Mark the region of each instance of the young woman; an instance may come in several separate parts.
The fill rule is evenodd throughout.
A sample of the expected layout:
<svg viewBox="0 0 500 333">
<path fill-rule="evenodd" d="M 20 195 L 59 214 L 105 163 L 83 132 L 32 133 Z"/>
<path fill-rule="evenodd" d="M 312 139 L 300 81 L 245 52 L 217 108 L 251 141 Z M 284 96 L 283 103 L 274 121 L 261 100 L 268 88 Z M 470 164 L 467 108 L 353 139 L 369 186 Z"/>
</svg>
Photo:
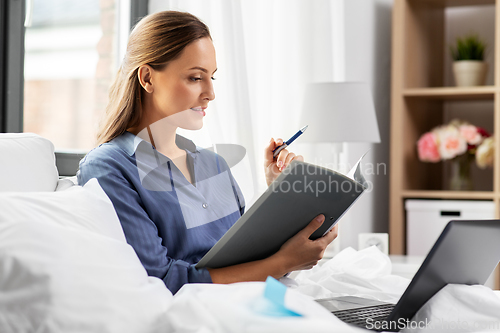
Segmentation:
<svg viewBox="0 0 500 333">
<path fill-rule="evenodd" d="M 215 97 L 212 84 L 213 76 L 217 69 L 214 46 L 207 26 L 190 13 L 167 11 L 146 16 L 136 25 L 130 36 L 125 57 L 110 91 L 110 100 L 98 134 L 99 146 L 90 152 L 80 163 L 78 182 L 83 185 L 91 178 L 97 178 L 112 202 L 122 225 L 127 241 L 134 249 L 149 275 L 161 278 L 172 293 L 176 293 L 183 284 L 197 282 L 229 283 L 244 281 L 264 281 L 268 275 L 278 278 L 291 271 L 311 268 L 320 260 L 326 247 L 337 235 L 336 228 L 320 239 L 311 242 L 308 237 L 324 222 L 324 215 L 319 215 L 305 228 L 285 243 L 277 253 L 265 259 L 218 269 L 196 269 L 195 265 L 244 212 L 244 199 L 227 163 L 215 153 L 197 147 L 190 141 L 176 134 L 177 127 L 193 130 L 202 128 L 207 106 Z M 266 181 L 269 185 L 292 160 L 302 160 L 301 156 L 282 150 L 277 158 L 273 158 L 273 151 L 283 141 L 271 139 L 265 150 Z"/>
</svg>

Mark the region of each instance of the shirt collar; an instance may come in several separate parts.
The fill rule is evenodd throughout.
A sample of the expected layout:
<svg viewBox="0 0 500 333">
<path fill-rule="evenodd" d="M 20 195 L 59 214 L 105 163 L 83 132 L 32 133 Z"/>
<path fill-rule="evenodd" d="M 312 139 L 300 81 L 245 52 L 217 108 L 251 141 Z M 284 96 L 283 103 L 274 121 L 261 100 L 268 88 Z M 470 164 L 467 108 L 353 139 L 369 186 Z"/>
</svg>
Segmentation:
<svg viewBox="0 0 500 333">
<path fill-rule="evenodd" d="M 121 148 L 125 151 L 131 156 L 135 153 L 137 149 L 140 144 L 146 144 L 151 145 L 150 143 L 139 137 L 127 131 L 121 135 L 111 141 L 111 142 L 115 144 Z M 198 147 L 190 140 L 180 135 L 176 134 L 176 145 L 180 148 L 186 150 L 191 153 L 199 152 Z"/>
</svg>

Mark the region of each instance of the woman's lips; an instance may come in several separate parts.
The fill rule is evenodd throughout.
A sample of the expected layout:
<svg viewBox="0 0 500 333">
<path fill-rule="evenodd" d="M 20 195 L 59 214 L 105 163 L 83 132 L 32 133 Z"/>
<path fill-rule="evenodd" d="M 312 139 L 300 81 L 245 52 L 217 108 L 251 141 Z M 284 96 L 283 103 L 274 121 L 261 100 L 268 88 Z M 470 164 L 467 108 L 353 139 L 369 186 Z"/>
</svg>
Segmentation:
<svg viewBox="0 0 500 333">
<path fill-rule="evenodd" d="M 205 114 L 204 108 L 200 107 L 196 107 L 198 108 L 192 108 L 190 109 L 196 112 L 197 112 L 203 116 L 205 116 L 206 112 Z"/>
</svg>

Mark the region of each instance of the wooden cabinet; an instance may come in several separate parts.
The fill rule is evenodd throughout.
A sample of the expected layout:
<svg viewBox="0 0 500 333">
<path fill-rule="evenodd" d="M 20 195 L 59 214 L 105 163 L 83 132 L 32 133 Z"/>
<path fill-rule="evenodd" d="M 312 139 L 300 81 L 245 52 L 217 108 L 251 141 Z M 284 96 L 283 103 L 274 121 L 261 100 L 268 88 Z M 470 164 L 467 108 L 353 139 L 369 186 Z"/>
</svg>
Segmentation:
<svg viewBox="0 0 500 333">
<path fill-rule="evenodd" d="M 496 218 L 500 215 L 500 68 L 500 0 L 394 0 L 393 14 L 392 45 L 391 131 L 390 184 L 390 210 L 389 214 L 390 248 L 391 254 L 405 254 L 406 249 L 404 200 L 409 199 L 449 199 L 490 200 L 495 203 Z M 473 191 L 448 191 L 445 186 L 446 170 L 445 163 L 423 163 L 418 160 L 416 142 L 422 134 L 447 121 L 445 114 L 449 104 L 465 104 L 472 102 L 485 102 L 487 122 L 495 136 L 496 151 L 494 168 L 478 171 L 475 176 L 486 181 Z M 494 31 L 494 40 L 488 46 L 492 56 L 488 66 L 493 78 L 488 85 L 468 88 L 456 87 L 446 79 L 445 72 L 449 71 L 447 60 L 449 44 L 446 40 L 446 11 L 452 7 L 485 6 L 496 12 L 491 27 Z M 472 112 L 468 120 L 474 123 L 474 116 Z M 463 25 L 470 24 L 465 19 Z"/>
</svg>

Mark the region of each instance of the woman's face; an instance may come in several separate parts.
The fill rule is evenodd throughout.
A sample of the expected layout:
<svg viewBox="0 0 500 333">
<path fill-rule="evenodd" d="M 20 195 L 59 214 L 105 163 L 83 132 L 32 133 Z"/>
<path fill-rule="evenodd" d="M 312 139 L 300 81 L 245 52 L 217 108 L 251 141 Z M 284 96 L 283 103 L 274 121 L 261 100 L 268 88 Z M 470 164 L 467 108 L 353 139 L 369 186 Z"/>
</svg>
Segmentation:
<svg viewBox="0 0 500 333">
<path fill-rule="evenodd" d="M 212 81 L 216 68 L 215 50 L 211 39 L 207 37 L 199 39 L 189 44 L 185 48 L 179 57 L 169 63 L 161 71 L 151 70 L 151 92 L 147 92 L 145 112 L 150 124 L 163 119 L 171 125 L 190 130 L 200 129 L 203 125 L 203 118 L 209 102 L 215 98 Z"/>
</svg>

